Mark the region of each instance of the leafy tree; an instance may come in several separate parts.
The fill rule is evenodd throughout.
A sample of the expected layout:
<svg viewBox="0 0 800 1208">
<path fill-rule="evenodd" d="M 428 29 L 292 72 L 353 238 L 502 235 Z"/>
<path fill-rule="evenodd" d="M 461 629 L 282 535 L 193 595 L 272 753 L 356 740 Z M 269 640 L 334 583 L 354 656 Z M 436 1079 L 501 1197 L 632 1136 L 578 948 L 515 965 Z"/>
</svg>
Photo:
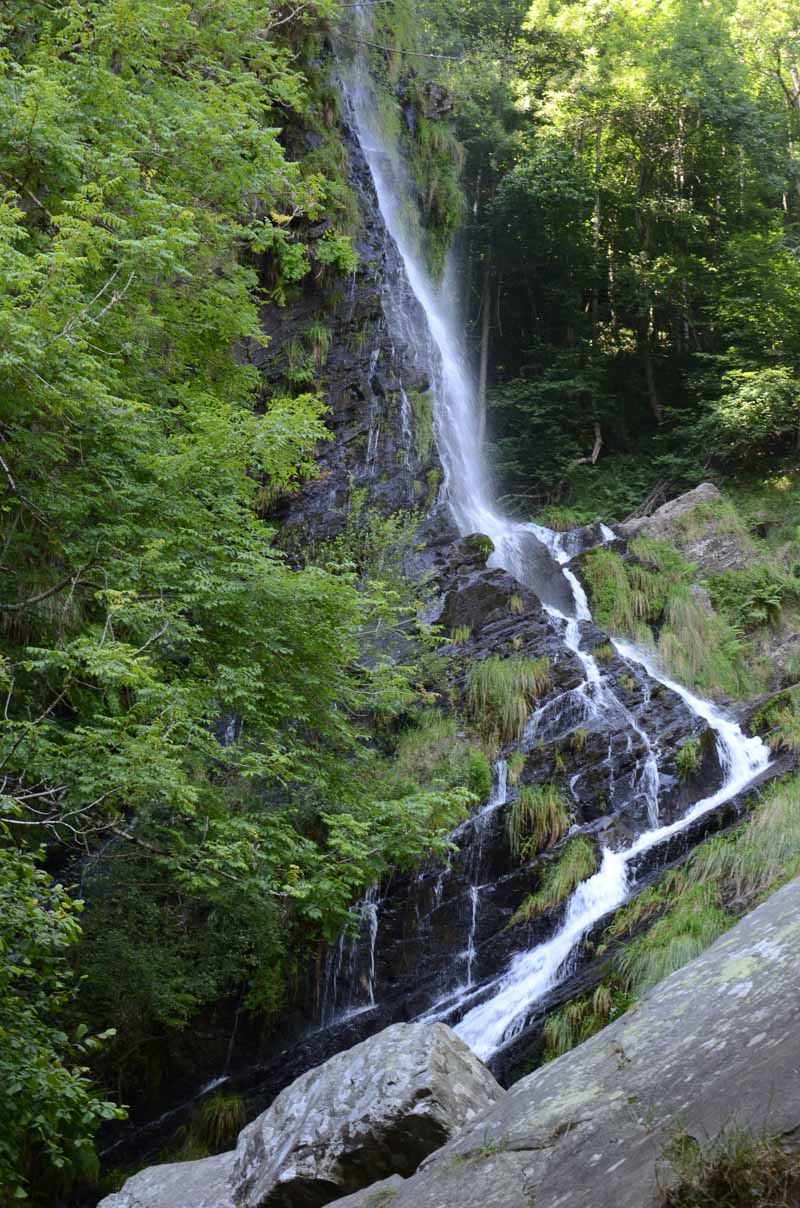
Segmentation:
<svg viewBox="0 0 800 1208">
<path fill-rule="evenodd" d="M 9 844 L 0 848 L 0 1072 L 4 1091 L 0 1108 L 0 1191 L 4 1204 L 26 1199 L 31 1178 L 45 1166 L 45 1183 L 53 1192 L 71 1169 L 89 1176 L 98 1169 L 91 1139 L 103 1121 L 125 1114 L 93 1090 L 87 1074 L 87 1060 L 109 1035 L 91 1036 L 84 1025 L 67 1034 L 60 1016 L 75 994 L 75 984 L 65 955 L 81 936 L 76 916 L 82 904 L 75 901 L 38 866 L 37 856 Z"/>
</svg>

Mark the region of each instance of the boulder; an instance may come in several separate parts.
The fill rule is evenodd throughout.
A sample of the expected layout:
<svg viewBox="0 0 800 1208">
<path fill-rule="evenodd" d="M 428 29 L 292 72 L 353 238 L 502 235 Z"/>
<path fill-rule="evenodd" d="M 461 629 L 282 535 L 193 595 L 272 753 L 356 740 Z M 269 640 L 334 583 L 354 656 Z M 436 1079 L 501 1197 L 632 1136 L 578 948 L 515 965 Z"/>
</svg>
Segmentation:
<svg viewBox="0 0 800 1208">
<path fill-rule="evenodd" d="M 659 1202 L 659 1189 L 671 1176 L 663 1157 L 676 1133 L 687 1134 L 701 1145 L 729 1129 L 742 1128 L 756 1133 L 791 1134 L 800 1129 L 800 1030 L 796 1027 L 800 1000 L 800 882 L 786 886 L 717 941 L 707 952 L 660 984 L 638 1006 L 590 1040 L 516 1084 L 499 1103 L 466 1127 L 451 1143 L 425 1161 L 420 1170 L 391 1196 L 392 1208 L 552 1208 L 649 1208 Z"/>
<path fill-rule="evenodd" d="M 471 1050 L 444 1024 L 397 1024 L 303 1075 L 281 1093 L 271 1107 L 242 1131 L 235 1152 L 202 1161 L 149 1168 L 128 1181 L 121 1192 L 102 1201 L 102 1208 L 317 1208 L 395 1175 L 410 1176 L 425 1157 L 443 1145 L 455 1132 L 499 1100 L 504 1092 Z"/>
<path fill-rule="evenodd" d="M 712 510 L 724 500 L 714 484 L 705 483 L 665 504 L 650 516 L 625 522 L 616 529 L 625 538 L 646 536 L 678 546 L 688 561 L 695 563 L 701 576 L 742 569 L 752 563 L 755 559 L 752 541 L 738 523 L 731 523 L 730 513 L 722 509 Z M 709 508 L 707 516 L 699 515 L 693 523 L 687 523 L 687 518 L 700 507 Z"/>
<path fill-rule="evenodd" d="M 120 1192 L 105 1198 L 98 1208 L 234 1208 L 230 1190 L 230 1178 L 233 1168 L 235 1153 L 229 1153 L 207 1159 L 149 1167 L 130 1178 Z"/>
<path fill-rule="evenodd" d="M 301 1077 L 278 1097 L 273 1106 L 240 1134 L 234 1171 L 235 1202 L 243 1208 L 314 1208 L 394 1174 L 410 1175 L 424 1158 L 445 1143 L 458 1129 L 500 1099 L 503 1092 L 490 1073 L 459 1038 L 445 1025 L 397 1024 Z"/>
</svg>

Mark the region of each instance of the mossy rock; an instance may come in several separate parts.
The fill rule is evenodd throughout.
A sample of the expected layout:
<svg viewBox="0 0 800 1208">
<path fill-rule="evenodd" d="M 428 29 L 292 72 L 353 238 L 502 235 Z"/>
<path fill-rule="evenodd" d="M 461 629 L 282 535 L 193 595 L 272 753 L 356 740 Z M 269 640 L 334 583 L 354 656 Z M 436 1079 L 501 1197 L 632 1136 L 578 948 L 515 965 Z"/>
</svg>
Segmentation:
<svg viewBox="0 0 800 1208">
<path fill-rule="evenodd" d="M 475 557 L 479 557 L 485 564 L 495 551 L 495 545 L 491 538 L 484 534 L 480 533 L 474 533 L 464 538 L 462 543 L 465 548 L 472 553 Z"/>
</svg>

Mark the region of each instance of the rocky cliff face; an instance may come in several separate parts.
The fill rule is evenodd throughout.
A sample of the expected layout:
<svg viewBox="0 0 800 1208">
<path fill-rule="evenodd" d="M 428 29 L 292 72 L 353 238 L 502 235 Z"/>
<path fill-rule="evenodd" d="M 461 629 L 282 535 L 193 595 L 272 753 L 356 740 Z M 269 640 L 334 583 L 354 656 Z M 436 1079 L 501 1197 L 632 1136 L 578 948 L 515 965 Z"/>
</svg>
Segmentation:
<svg viewBox="0 0 800 1208">
<path fill-rule="evenodd" d="M 399 512 L 426 515 L 435 502 L 441 482 L 441 470 L 434 442 L 431 385 L 421 351 L 425 341 L 423 320 L 404 274 L 401 258 L 381 218 L 369 169 L 346 114 L 340 132 L 346 144 L 350 169 L 349 183 L 358 201 L 362 219 L 353 244 L 358 256 L 358 269 L 344 281 L 310 281 L 298 300 L 283 308 L 268 306 L 261 316 L 269 344 L 249 347 L 248 358 L 261 370 L 267 389 L 279 389 L 297 336 L 321 319 L 331 343 L 319 352 L 320 383 L 328 408 L 333 440 L 319 450 L 320 473 L 296 497 L 283 503 L 283 527 L 285 543 L 303 548 L 330 540 L 341 531 L 355 490 L 363 494 L 363 506 L 387 515 Z"/>
</svg>

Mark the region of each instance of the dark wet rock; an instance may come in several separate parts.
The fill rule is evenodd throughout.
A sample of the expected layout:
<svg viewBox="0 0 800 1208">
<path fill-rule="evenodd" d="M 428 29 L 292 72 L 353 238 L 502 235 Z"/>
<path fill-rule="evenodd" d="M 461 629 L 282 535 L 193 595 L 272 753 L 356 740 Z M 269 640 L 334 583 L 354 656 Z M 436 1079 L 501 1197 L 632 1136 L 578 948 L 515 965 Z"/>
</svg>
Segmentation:
<svg viewBox="0 0 800 1208">
<path fill-rule="evenodd" d="M 299 296 L 285 307 L 265 306 L 261 317 L 268 344 L 252 343 L 246 351 L 249 362 L 258 368 L 264 380 L 264 396 L 286 393 L 287 358 L 308 327 L 322 315 L 332 338 L 321 374 L 333 440 L 318 450 L 320 474 L 290 499 L 284 499 L 280 513 L 284 542 L 302 554 L 310 539 L 320 544 L 331 540 L 343 530 L 355 489 L 362 493 L 365 505 L 385 515 L 397 513 L 425 515 L 435 504 L 441 480 L 441 467 L 430 432 L 429 366 L 422 313 L 408 286 L 399 251 L 387 231 L 377 205 L 370 172 L 354 134 L 345 125 L 343 132 L 350 160 L 350 182 L 361 203 L 362 223 L 354 244 L 360 260 L 355 274 L 348 279 L 308 280 L 299 286 Z M 403 312 L 402 332 L 396 317 Z"/>
<path fill-rule="evenodd" d="M 336 1056 L 322 1066 L 307 1073 L 281 1093 L 269 1109 L 241 1132 L 235 1153 L 185 1165 L 149 1168 L 128 1182 L 122 1192 L 102 1202 L 106 1208 L 315 1208 L 395 1175 L 410 1176 L 422 1160 L 503 1096 L 502 1090 L 486 1068 L 451 1030 L 443 1025 L 399 1024 Z"/>
<path fill-rule="evenodd" d="M 392 1198 L 394 1208 L 526 1208 L 643 1208 L 656 1204 L 660 1186 L 671 1177 L 662 1155 L 676 1131 L 694 1137 L 700 1144 L 733 1127 L 780 1135 L 800 1129 L 800 1083 L 794 1074 L 800 1061 L 800 1034 L 795 1026 L 800 990 L 800 882 L 796 881 L 773 896 L 697 959 L 661 983 L 632 1011 L 568 1054 L 517 1083 L 506 1097 L 425 1162 Z"/>
<path fill-rule="evenodd" d="M 542 604 L 552 606 L 565 616 L 575 616 L 575 608 L 573 591 L 565 576 L 561 567 L 556 561 L 547 546 L 531 532 L 521 532 L 516 538 L 516 546 L 508 564 L 515 578 L 535 594 Z"/>
</svg>

